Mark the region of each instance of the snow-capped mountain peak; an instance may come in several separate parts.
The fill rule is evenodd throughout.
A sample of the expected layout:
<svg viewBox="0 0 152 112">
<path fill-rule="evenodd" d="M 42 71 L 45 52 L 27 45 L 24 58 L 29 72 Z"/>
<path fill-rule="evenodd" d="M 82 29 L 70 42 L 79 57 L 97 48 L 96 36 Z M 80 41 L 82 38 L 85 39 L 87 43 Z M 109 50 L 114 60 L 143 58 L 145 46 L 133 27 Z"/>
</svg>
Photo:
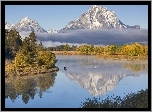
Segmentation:
<svg viewBox="0 0 152 112">
<path fill-rule="evenodd" d="M 26 17 L 21 20 L 22 21 L 28 21 L 32 20 L 28 17 Z"/>
<path fill-rule="evenodd" d="M 124 28 L 124 29 L 128 28 L 132 28 L 139 29 L 140 27 L 139 25 L 133 26 L 126 25 L 121 22 L 117 17 L 115 12 L 111 10 L 107 10 L 107 8 L 103 6 L 100 6 L 95 5 L 91 6 L 89 10 L 81 15 L 77 20 L 71 21 L 66 26 L 66 27 L 61 30 L 67 30 L 84 29 L 108 29 L 115 28 L 120 29 Z"/>
<path fill-rule="evenodd" d="M 25 17 L 24 20 L 29 20 L 29 17 Z"/>
<path fill-rule="evenodd" d="M 17 31 L 21 32 L 25 31 L 25 32 L 29 31 L 40 32 L 47 32 L 34 20 L 32 20 L 28 17 L 26 17 L 24 18 L 18 22 L 18 23 L 14 25 L 14 27 Z M 10 30 L 13 26 L 11 24 Z M 5 25 L 5 30 L 6 28 L 6 23 Z M 7 27 L 9 25 L 8 23 Z"/>
</svg>

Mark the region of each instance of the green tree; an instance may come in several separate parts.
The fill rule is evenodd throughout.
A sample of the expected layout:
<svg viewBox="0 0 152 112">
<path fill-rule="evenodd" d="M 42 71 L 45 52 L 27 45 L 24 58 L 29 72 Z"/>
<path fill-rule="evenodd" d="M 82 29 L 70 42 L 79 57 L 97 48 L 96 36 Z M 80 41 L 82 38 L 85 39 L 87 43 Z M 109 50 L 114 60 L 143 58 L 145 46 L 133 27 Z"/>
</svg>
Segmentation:
<svg viewBox="0 0 152 112">
<path fill-rule="evenodd" d="M 88 54 L 88 45 L 82 45 L 80 49 L 80 51 L 84 54 Z"/>
<path fill-rule="evenodd" d="M 95 50 L 93 50 L 97 53 L 95 54 L 102 54 L 103 50 L 104 50 L 102 46 L 95 47 Z"/>
<path fill-rule="evenodd" d="M 21 36 L 19 34 L 15 29 L 11 29 L 10 31 L 5 30 L 5 54 L 6 58 L 14 58 L 19 49 L 22 44 Z"/>
<path fill-rule="evenodd" d="M 36 41 L 37 38 L 34 32 L 35 31 L 32 31 L 29 36 L 29 39 L 32 47 L 35 47 L 36 45 L 37 39 Z"/>
<path fill-rule="evenodd" d="M 110 45 L 108 45 L 104 47 L 104 53 L 106 54 L 108 54 L 106 53 L 111 54 L 112 48 L 112 46 Z"/>
<path fill-rule="evenodd" d="M 31 65 L 33 63 L 36 55 L 36 49 L 33 49 L 33 47 L 31 45 L 29 37 L 26 37 L 23 41 L 23 43 L 19 50 L 19 52 L 28 58 L 28 61 Z"/>
<path fill-rule="evenodd" d="M 49 68 L 54 67 L 56 62 L 57 62 L 55 55 L 55 54 L 49 51 L 40 51 L 38 54 L 37 61 L 39 66 L 45 65 L 48 69 Z"/>
<path fill-rule="evenodd" d="M 31 58 L 33 58 L 34 59 L 37 53 L 36 47 L 38 45 L 36 44 L 37 40 L 36 41 L 37 38 L 34 32 L 32 31 L 29 36 L 30 44 L 32 51 Z"/>
<path fill-rule="evenodd" d="M 30 37 L 26 37 L 23 41 L 23 44 L 20 49 L 19 52 L 23 54 L 27 57 L 28 57 L 28 62 L 31 64 L 36 62 L 36 59 L 38 50 L 42 49 L 41 50 L 43 49 L 42 43 L 41 43 L 37 46 L 36 42 L 37 42 L 36 38 L 38 37 L 36 37 L 34 32 L 31 32 L 29 36 Z"/>
<path fill-rule="evenodd" d="M 45 49 L 42 44 L 41 41 L 40 43 L 37 47 L 37 52 L 42 51 L 46 50 Z"/>
<path fill-rule="evenodd" d="M 70 49 L 70 47 L 67 43 L 64 47 L 65 52 L 66 51 L 69 51 Z"/>
<path fill-rule="evenodd" d="M 21 53 L 17 53 L 14 61 L 14 64 L 17 69 L 27 67 L 25 66 L 29 65 L 28 57 L 25 55 Z"/>
<path fill-rule="evenodd" d="M 116 43 L 115 45 L 110 46 L 112 47 L 111 50 L 112 55 L 113 54 L 117 54 L 119 49 L 119 47 Z"/>
</svg>

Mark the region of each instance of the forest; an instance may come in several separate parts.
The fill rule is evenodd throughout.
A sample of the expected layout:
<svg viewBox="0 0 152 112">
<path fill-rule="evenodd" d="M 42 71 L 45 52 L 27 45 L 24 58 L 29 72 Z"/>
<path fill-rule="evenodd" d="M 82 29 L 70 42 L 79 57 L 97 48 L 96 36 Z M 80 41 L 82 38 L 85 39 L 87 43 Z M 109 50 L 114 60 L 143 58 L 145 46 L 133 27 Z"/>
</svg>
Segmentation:
<svg viewBox="0 0 152 112">
<path fill-rule="evenodd" d="M 46 48 L 44 48 L 41 42 L 39 44 L 37 41 L 37 37 L 36 37 L 34 32 L 30 32 L 29 37 L 24 37 L 26 38 L 22 40 L 20 35 L 19 34 L 15 29 L 11 29 L 10 31 L 5 30 L 5 76 L 24 75 L 34 74 L 50 72 L 59 70 L 58 67 L 54 66 L 57 61 L 55 54 L 49 51 L 48 52 Z"/>
</svg>

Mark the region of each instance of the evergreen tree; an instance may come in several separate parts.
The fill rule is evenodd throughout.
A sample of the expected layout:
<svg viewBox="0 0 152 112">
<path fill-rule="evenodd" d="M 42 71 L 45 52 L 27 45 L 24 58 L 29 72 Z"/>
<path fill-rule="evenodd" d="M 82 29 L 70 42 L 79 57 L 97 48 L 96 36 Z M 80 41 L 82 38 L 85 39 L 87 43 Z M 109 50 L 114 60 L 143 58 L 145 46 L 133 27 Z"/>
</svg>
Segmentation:
<svg viewBox="0 0 152 112">
<path fill-rule="evenodd" d="M 28 62 L 32 64 L 33 62 L 33 55 L 35 55 L 35 52 L 34 52 L 30 43 L 30 41 L 28 37 L 26 37 L 23 41 L 22 45 L 19 50 L 19 54 L 20 53 L 27 57 L 28 58 Z"/>
<path fill-rule="evenodd" d="M 37 38 L 34 32 L 32 31 L 29 36 L 29 39 L 32 47 L 35 47 L 36 45 L 37 39 L 36 41 Z"/>
<path fill-rule="evenodd" d="M 30 43 L 31 49 L 32 47 L 33 53 L 32 58 L 34 58 L 36 54 L 37 50 L 36 52 L 36 47 L 37 43 L 36 45 L 37 39 L 36 41 L 37 38 L 34 32 L 32 31 L 29 36 Z"/>
<path fill-rule="evenodd" d="M 42 44 L 41 41 L 40 43 L 37 47 L 37 52 L 42 51 L 46 50 L 45 49 Z"/>
<path fill-rule="evenodd" d="M 36 62 L 37 50 L 37 45 L 36 47 L 37 43 L 36 45 L 37 40 L 35 39 L 38 37 L 36 37 L 34 32 L 31 32 L 28 38 L 27 36 L 23 41 L 23 44 L 20 49 L 19 52 L 23 54 L 28 58 L 28 62 L 31 64 L 35 62 Z"/>
<path fill-rule="evenodd" d="M 14 58 L 19 49 L 22 44 L 21 36 L 19 34 L 15 29 L 11 29 L 10 31 L 5 30 L 5 54 L 6 58 Z"/>
</svg>

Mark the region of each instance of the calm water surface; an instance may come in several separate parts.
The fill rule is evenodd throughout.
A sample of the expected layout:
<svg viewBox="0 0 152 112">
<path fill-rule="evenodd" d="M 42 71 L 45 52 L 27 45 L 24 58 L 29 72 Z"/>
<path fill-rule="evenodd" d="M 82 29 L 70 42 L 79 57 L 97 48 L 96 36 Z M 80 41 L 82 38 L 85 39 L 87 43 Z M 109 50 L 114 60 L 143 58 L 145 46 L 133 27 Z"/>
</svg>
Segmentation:
<svg viewBox="0 0 152 112">
<path fill-rule="evenodd" d="M 5 107 L 8 108 L 75 108 L 80 107 L 81 102 L 82 102 L 87 98 L 100 97 L 105 98 L 109 95 L 112 95 L 124 97 L 126 93 L 127 94 L 132 92 L 136 92 L 139 90 L 148 88 L 148 61 L 123 61 L 109 60 L 99 59 L 94 56 L 65 56 L 57 55 L 58 61 L 56 65 L 59 67 L 60 71 L 56 73 L 50 74 L 42 74 L 34 76 L 15 77 L 5 78 Z M 67 67 L 67 72 L 62 68 Z"/>
</svg>

